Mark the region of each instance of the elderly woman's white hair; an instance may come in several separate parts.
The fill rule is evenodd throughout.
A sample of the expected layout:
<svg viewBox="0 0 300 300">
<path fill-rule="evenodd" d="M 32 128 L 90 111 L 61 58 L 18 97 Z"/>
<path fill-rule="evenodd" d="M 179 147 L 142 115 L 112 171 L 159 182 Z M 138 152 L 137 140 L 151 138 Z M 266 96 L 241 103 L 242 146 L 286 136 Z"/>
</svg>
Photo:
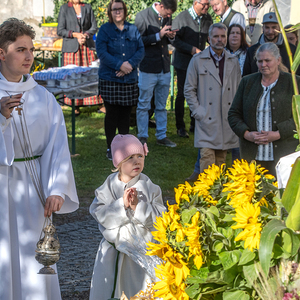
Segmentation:
<svg viewBox="0 0 300 300">
<path fill-rule="evenodd" d="M 280 51 L 278 47 L 275 43 L 271 42 L 270 42 L 262 44 L 256 51 L 255 56 L 256 61 L 258 59 L 258 55 L 261 53 L 266 51 L 270 53 L 273 57 L 277 59 L 281 58 Z M 279 66 L 279 70 L 284 72 L 288 72 L 288 68 L 284 65 L 283 66 L 282 61 Z"/>
</svg>

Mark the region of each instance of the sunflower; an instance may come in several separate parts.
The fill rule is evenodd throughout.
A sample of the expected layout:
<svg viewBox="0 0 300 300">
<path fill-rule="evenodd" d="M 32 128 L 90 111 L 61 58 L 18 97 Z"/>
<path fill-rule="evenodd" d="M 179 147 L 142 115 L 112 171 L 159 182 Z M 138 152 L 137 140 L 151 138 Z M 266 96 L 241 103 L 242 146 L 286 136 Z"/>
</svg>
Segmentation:
<svg viewBox="0 0 300 300">
<path fill-rule="evenodd" d="M 210 203 L 214 205 L 216 205 L 218 201 L 213 198 L 211 194 L 212 191 L 218 189 L 218 188 L 222 183 L 221 179 L 224 176 L 225 164 L 222 164 L 220 168 L 216 165 L 214 164 L 210 166 L 209 165 L 208 169 L 204 170 L 204 172 L 200 174 L 197 180 L 194 184 L 193 190 L 194 194 L 198 193 L 199 196 L 202 196 L 205 201 Z"/>
<path fill-rule="evenodd" d="M 148 242 L 147 245 L 147 251 L 146 255 L 153 256 L 151 255 L 155 255 L 164 260 L 166 259 L 165 254 L 169 251 L 173 249 L 166 243 L 159 243 Z"/>
<path fill-rule="evenodd" d="M 178 188 L 174 188 L 175 194 L 175 200 L 178 205 L 182 202 L 183 202 L 183 200 L 188 202 L 190 201 L 189 196 L 191 193 L 192 195 L 192 189 L 191 185 L 187 182 L 184 183 L 186 184 L 180 184 L 179 183 Z"/>
<path fill-rule="evenodd" d="M 235 241 L 243 240 L 245 241 L 244 246 L 245 250 L 247 248 L 251 251 L 253 252 L 253 249 L 259 249 L 259 245 L 260 241 L 262 226 L 261 228 L 261 223 L 258 223 L 250 225 L 239 234 L 235 239 Z"/>
<path fill-rule="evenodd" d="M 227 174 L 229 182 L 224 184 L 223 192 L 229 192 L 227 198 L 230 202 L 229 204 L 235 208 L 236 208 L 248 202 L 250 202 L 261 192 L 260 188 L 261 180 L 261 176 L 267 171 L 263 168 L 257 166 L 255 162 L 248 163 L 247 161 L 243 160 L 235 160 L 232 168 L 228 168 Z"/>
<path fill-rule="evenodd" d="M 154 239 L 159 242 L 165 243 L 168 241 L 167 234 L 167 230 L 172 222 L 173 221 L 171 217 L 169 212 L 163 212 L 161 217 L 156 218 L 156 221 L 153 226 L 155 227 L 156 231 L 153 231 L 152 234 Z"/>
<path fill-rule="evenodd" d="M 161 280 L 157 282 L 156 282 L 152 289 L 156 290 L 155 294 L 155 297 L 161 298 L 165 300 L 189 300 L 188 296 L 185 292 L 186 285 L 182 282 L 178 285 L 176 283 L 176 276 L 174 271 L 170 265 L 160 265 L 156 270 L 156 276 Z"/>
<path fill-rule="evenodd" d="M 258 219 L 260 214 L 260 203 L 253 204 L 248 202 L 243 205 L 243 206 L 236 208 L 236 217 L 232 219 L 238 223 L 231 228 L 236 229 L 240 228 L 244 230 L 238 234 L 234 241 L 245 240 L 244 248 L 249 248 L 252 252 L 254 248 L 259 250 L 260 234 L 262 229 L 261 224 Z"/>
<path fill-rule="evenodd" d="M 189 247 L 189 258 L 193 256 L 194 263 L 198 270 L 202 266 L 203 262 L 203 255 L 200 242 L 200 235 L 201 237 L 199 223 L 200 213 L 198 212 L 192 217 L 192 221 L 191 224 L 185 224 L 186 228 L 185 229 L 185 233 L 187 237 L 188 240 L 185 245 Z"/>
<path fill-rule="evenodd" d="M 174 271 L 175 275 L 175 284 L 179 286 L 187 277 L 190 273 L 190 269 L 188 268 L 187 264 L 184 260 L 184 258 L 182 254 L 178 252 L 177 252 L 172 249 L 165 254 L 165 262 L 166 260 L 165 266 L 168 267 Z"/>
</svg>

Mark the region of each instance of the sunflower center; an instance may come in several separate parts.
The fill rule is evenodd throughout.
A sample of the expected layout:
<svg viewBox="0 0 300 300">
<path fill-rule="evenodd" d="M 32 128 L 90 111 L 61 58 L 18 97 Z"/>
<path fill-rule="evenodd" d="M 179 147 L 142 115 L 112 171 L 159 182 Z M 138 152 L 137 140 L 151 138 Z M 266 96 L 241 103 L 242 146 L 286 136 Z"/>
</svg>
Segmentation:
<svg viewBox="0 0 300 300">
<path fill-rule="evenodd" d="M 248 220 L 249 225 L 250 224 L 254 224 L 256 221 L 257 220 L 252 217 L 249 217 Z"/>
<path fill-rule="evenodd" d="M 178 287 L 174 284 L 171 284 L 169 287 L 171 293 L 176 296 L 178 291 Z"/>
</svg>

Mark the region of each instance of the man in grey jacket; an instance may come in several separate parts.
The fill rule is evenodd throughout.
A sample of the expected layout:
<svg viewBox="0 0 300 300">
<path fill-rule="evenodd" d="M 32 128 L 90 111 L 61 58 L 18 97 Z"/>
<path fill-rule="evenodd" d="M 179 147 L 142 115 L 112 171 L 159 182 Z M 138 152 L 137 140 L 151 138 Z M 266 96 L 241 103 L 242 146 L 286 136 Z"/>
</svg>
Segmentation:
<svg viewBox="0 0 300 300">
<path fill-rule="evenodd" d="M 175 51 L 173 65 L 175 68 L 177 76 L 177 95 L 175 103 L 175 110 L 177 133 L 180 137 L 189 137 L 188 133 L 186 132 L 184 120 L 184 104 L 185 100 L 184 95 L 184 85 L 186 77 L 186 72 L 189 63 L 194 54 L 196 54 L 205 49 L 206 44 L 208 37 L 208 29 L 213 22 L 211 17 L 208 13 L 209 5 L 209 0 L 194 0 L 193 4 L 189 9 L 182 12 L 173 20 L 173 28 L 179 30 L 177 31 L 173 45 L 176 49 Z M 194 133 L 194 126 L 195 120 L 191 116 L 191 122 L 190 131 Z"/>
<path fill-rule="evenodd" d="M 241 74 L 238 61 L 235 56 L 224 50 L 227 42 L 227 27 L 221 23 L 215 23 L 209 27 L 209 38 L 210 46 L 203 51 L 193 56 L 188 67 L 184 91 L 184 94 L 192 112 L 192 115 L 195 119 L 195 125 L 194 146 L 200 149 L 200 172 L 207 168 L 213 164 L 220 165 L 226 161 L 227 150 L 238 147 L 238 137 L 234 134 L 229 125 L 227 119 L 228 112 L 241 79 Z"/>
</svg>

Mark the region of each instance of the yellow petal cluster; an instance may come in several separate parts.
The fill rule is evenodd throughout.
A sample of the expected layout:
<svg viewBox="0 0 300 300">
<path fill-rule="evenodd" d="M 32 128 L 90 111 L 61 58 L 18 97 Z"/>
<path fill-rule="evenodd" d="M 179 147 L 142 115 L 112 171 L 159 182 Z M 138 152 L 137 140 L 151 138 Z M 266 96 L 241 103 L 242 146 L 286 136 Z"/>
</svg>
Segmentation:
<svg viewBox="0 0 300 300">
<path fill-rule="evenodd" d="M 180 282 L 180 284 L 177 284 L 178 281 L 176 277 L 177 276 L 172 265 L 168 264 L 168 265 L 164 264 L 159 266 L 156 270 L 156 276 L 161 280 L 154 284 L 153 290 L 156 290 L 155 295 L 155 297 L 161 298 L 165 300 L 189 300 L 188 296 L 185 292 L 186 284 L 185 286 L 184 282 Z"/>
<path fill-rule="evenodd" d="M 184 200 L 190 202 L 189 195 L 193 194 L 193 189 L 191 185 L 187 182 L 184 183 L 186 184 L 180 184 L 179 183 L 178 188 L 174 188 L 175 194 L 175 200 L 178 205 Z"/>
<path fill-rule="evenodd" d="M 198 211 L 192 218 L 192 223 L 190 224 L 185 224 L 186 226 L 185 233 L 187 237 L 188 241 L 186 242 L 186 246 L 189 246 L 189 258 L 193 256 L 194 256 L 194 263 L 198 270 L 202 266 L 203 262 L 203 254 L 201 249 L 200 238 L 200 231 L 199 222 L 200 214 Z"/>
<path fill-rule="evenodd" d="M 230 199 L 229 204 L 235 208 L 240 206 L 246 203 L 251 201 L 254 196 L 257 185 L 258 186 L 261 179 L 261 175 L 265 172 L 263 168 L 257 167 L 255 162 L 248 163 L 247 161 L 243 160 L 235 160 L 232 168 L 229 168 L 227 174 L 229 182 L 224 184 L 223 192 L 229 192 L 227 197 L 228 201 Z"/>
<path fill-rule="evenodd" d="M 231 228 L 236 229 L 240 228 L 244 230 L 235 238 L 235 242 L 241 240 L 245 241 L 244 248 L 249 248 L 249 250 L 253 251 L 253 249 L 259 249 L 259 245 L 262 227 L 259 221 L 260 211 L 260 203 L 253 204 L 248 202 L 240 207 L 236 208 L 236 217 L 232 219 L 238 223 Z"/>
<path fill-rule="evenodd" d="M 204 172 L 200 174 L 197 180 L 194 185 L 193 190 L 194 194 L 198 193 L 199 196 L 203 196 L 204 200 L 215 205 L 216 205 L 218 201 L 214 200 L 210 194 L 210 190 L 213 185 L 214 185 L 215 181 L 219 179 L 223 173 L 225 168 L 225 164 L 221 165 L 221 167 L 218 166 L 214 164 L 213 165 L 208 167 L 208 169 L 204 170 Z"/>
</svg>

